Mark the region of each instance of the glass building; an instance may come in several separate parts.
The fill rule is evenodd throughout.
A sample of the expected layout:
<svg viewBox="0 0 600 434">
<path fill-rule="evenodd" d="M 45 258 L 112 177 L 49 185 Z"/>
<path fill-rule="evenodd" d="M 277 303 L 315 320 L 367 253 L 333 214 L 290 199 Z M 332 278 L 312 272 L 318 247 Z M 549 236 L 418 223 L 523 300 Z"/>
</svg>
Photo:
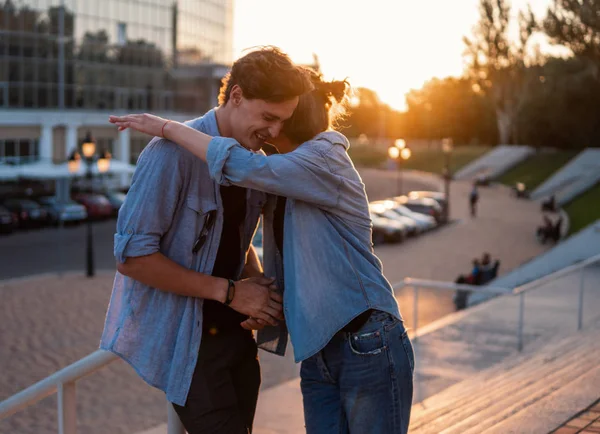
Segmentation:
<svg viewBox="0 0 600 434">
<path fill-rule="evenodd" d="M 27 164 L 33 160 L 49 160 L 61 163 L 78 145 L 89 129 L 100 146 L 112 150 L 114 157 L 133 164 L 148 138 L 134 133 L 120 134 L 107 123 L 107 113 L 144 111 L 164 113 L 184 119 L 200 115 L 215 104 L 220 80 L 232 60 L 232 24 L 233 0 L 0 0 L 0 180 L 3 165 Z"/>
</svg>

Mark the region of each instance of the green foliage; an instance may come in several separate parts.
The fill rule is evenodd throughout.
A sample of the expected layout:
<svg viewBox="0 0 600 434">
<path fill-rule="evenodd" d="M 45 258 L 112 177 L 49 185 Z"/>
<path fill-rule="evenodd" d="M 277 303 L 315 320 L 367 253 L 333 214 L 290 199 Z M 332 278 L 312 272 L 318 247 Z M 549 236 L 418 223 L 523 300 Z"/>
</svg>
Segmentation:
<svg viewBox="0 0 600 434">
<path fill-rule="evenodd" d="M 438 174 L 442 174 L 445 166 L 445 156 L 440 149 L 414 148 L 410 159 L 402 163 L 403 168 L 428 172 Z M 491 148 L 483 146 L 455 146 L 450 159 L 450 169 L 453 174 L 467 164 L 488 152 Z"/>
<path fill-rule="evenodd" d="M 600 184 L 598 184 L 567 204 L 564 209 L 569 216 L 570 221 L 569 234 L 572 234 L 577 232 L 600 218 Z"/>
<path fill-rule="evenodd" d="M 528 190 L 533 190 L 574 157 L 578 153 L 573 151 L 556 151 L 554 152 L 540 152 L 534 155 L 510 170 L 498 178 L 499 181 L 509 186 L 513 186 L 518 182 L 524 182 Z"/>
</svg>

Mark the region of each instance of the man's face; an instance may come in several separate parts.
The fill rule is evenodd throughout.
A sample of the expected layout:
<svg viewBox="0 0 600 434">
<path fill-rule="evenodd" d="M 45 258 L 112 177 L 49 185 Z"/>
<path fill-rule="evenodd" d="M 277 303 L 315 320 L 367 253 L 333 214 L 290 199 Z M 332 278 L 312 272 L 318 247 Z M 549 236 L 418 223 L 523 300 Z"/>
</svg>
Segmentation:
<svg viewBox="0 0 600 434">
<path fill-rule="evenodd" d="M 277 103 L 256 99 L 249 100 L 240 95 L 238 100 L 234 100 L 234 109 L 232 113 L 231 124 L 233 138 L 239 142 L 245 147 L 253 151 L 259 151 L 264 143 L 276 137 L 280 134 L 284 122 L 291 117 L 298 104 L 298 97 L 282 102 Z"/>
</svg>

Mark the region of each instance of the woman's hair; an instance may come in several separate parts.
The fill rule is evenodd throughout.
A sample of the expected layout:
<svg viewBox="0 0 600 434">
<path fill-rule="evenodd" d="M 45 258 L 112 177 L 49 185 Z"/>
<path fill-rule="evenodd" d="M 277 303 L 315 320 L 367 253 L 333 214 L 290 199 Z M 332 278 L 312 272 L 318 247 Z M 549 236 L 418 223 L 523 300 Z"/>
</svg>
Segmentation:
<svg viewBox="0 0 600 434">
<path fill-rule="evenodd" d="M 231 71 L 223 78 L 219 96 L 219 104 L 224 105 L 229 101 L 232 88 L 237 84 L 242 90 L 245 99 L 258 99 L 270 102 L 282 102 L 296 97 L 313 90 L 310 78 L 305 68 L 295 65 L 288 56 L 276 47 L 267 46 L 260 48 L 245 55 L 234 62 Z"/>
<path fill-rule="evenodd" d="M 314 89 L 310 92 L 300 96 L 298 105 L 291 118 L 286 121 L 283 128 L 283 132 L 294 144 L 300 144 L 310 140 L 318 134 L 334 127 L 337 121 L 345 115 L 349 88 L 347 81 L 323 81 L 322 76 L 309 68 L 305 68 L 311 79 Z"/>
</svg>

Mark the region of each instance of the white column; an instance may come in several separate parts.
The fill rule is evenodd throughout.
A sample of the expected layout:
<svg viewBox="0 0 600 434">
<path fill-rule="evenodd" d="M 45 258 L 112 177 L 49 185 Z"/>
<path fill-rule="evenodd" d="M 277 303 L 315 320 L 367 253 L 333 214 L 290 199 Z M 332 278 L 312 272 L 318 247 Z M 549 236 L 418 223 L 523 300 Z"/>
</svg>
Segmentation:
<svg viewBox="0 0 600 434">
<path fill-rule="evenodd" d="M 42 161 L 52 161 L 53 155 L 53 125 L 47 124 L 42 125 L 40 140 L 39 141 L 39 156 Z"/>
<path fill-rule="evenodd" d="M 122 162 L 126 164 L 130 164 L 130 129 L 118 132 L 118 138 L 119 142 L 117 159 Z M 130 175 L 126 173 L 120 174 L 120 187 L 124 188 L 130 185 Z"/>
<path fill-rule="evenodd" d="M 77 132 L 78 128 L 77 125 L 68 124 L 66 129 L 65 148 L 65 157 L 68 158 L 73 151 L 77 149 Z"/>
</svg>

